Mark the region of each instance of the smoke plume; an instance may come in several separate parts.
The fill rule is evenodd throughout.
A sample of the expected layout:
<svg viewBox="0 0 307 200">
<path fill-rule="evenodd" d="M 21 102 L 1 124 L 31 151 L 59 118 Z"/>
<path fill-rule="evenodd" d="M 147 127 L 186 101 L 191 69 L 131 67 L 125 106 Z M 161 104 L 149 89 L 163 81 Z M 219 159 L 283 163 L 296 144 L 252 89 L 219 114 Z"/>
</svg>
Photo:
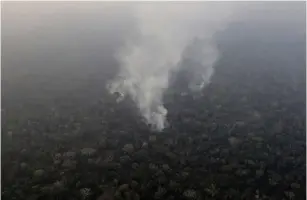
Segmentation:
<svg viewBox="0 0 307 200">
<path fill-rule="evenodd" d="M 109 92 L 120 94 L 120 99 L 129 96 L 135 102 L 141 113 L 148 124 L 158 131 L 163 130 L 167 123 L 166 117 L 167 111 L 163 104 L 163 95 L 169 84 L 169 78 L 171 74 L 182 68 L 186 68 L 188 63 L 194 63 L 196 67 L 191 67 L 194 75 L 189 87 L 193 90 L 200 90 L 208 84 L 214 71 L 213 66 L 218 57 L 218 52 L 214 40 L 214 34 L 225 26 L 231 12 L 230 5 L 220 2 L 184 3 L 144 3 L 138 4 L 135 8 L 135 16 L 137 20 L 138 36 L 136 41 L 128 41 L 125 47 L 119 52 L 117 56 L 120 63 L 120 70 L 118 75 L 108 86 Z"/>
</svg>

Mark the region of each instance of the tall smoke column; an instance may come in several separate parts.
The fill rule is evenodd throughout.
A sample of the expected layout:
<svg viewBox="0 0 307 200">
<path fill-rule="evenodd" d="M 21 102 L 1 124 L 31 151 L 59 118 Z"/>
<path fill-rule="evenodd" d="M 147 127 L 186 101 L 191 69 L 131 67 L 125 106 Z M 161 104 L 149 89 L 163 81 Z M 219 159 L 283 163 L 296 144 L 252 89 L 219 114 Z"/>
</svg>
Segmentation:
<svg viewBox="0 0 307 200">
<path fill-rule="evenodd" d="M 139 35 L 137 41 L 128 41 L 127 44 L 117 56 L 121 66 L 118 76 L 107 86 L 111 93 L 119 93 L 123 97 L 129 95 L 137 105 L 141 113 L 149 125 L 151 125 L 155 130 L 160 131 L 166 126 L 167 120 L 166 121 L 167 110 L 164 106 L 162 101 L 164 91 L 169 87 L 169 79 L 170 73 L 174 72 L 180 68 L 181 60 L 186 56 L 190 59 L 198 59 L 202 66 L 203 70 L 198 72 L 201 79 L 196 81 L 201 89 L 208 83 L 213 72 L 213 67 L 218 55 L 213 39 L 214 33 L 224 27 L 230 13 L 230 5 L 226 3 L 213 2 L 195 3 L 141 3 L 136 6 L 135 11 L 139 31 Z M 201 45 L 197 47 L 195 56 L 191 51 L 185 49 L 195 41 L 199 41 Z"/>
</svg>

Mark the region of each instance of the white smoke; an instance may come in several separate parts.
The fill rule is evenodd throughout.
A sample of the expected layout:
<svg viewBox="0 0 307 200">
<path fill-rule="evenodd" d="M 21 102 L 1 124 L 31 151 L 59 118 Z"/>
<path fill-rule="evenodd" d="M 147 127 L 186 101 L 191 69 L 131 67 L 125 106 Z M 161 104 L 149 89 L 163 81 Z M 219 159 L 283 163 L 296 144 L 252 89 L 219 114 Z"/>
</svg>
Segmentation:
<svg viewBox="0 0 307 200">
<path fill-rule="evenodd" d="M 201 64 L 201 69 L 197 70 L 195 78 L 191 83 L 191 89 L 201 89 L 208 84 L 213 73 L 213 66 L 218 56 L 218 52 L 215 45 L 213 36 L 219 30 L 225 27 L 231 12 L 230 5 L 226 3 L 216 2 L 184 3 L 176 2 L 171 3 L 143 3 L 136 6 L 135 12 L 139 30 L 139 37 L 136 42 L 128 41 L 127 45 L 117 54 L 121 67 L 118 76 L 108 86 L 110 93 L 119 93 L 121 98 L 126 96 L 130 96 L 136 104 L 146 121 L 150 125 L 156 130 L 160 131 L 166 126 L 167 120 L 166 121 L 167 110 L 164 106 L 162 101 L 164 92 L 169 86 L 169 75 L 182 67 L 182 59 L 189 59 Z"/>
</svg>

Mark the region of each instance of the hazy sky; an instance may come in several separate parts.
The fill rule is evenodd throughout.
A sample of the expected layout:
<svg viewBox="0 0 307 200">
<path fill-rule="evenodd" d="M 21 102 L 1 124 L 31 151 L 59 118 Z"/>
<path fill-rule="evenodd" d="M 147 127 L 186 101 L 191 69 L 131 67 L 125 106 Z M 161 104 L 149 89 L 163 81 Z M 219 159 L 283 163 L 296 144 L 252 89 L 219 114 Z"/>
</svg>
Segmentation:
<svg viewBox="0 0 307 200">
<path fill-rule="evenodd" d="M 55 52 L 61 52 L 65 51 L 65 56 L 75 56 L 78 54 L 85 55 L 86 52 L 98 50 L 111 51 L 121 45 L 123 39 L 137 28 L 134 17 L 133 7 L 132 3 L 117 3 L 95 2 L 86 3 L 82 2 L 2 2 L 2 43 L 3 47 L 4 61 L 15 60 L 17 55 L 18 60 L 27 59 L 28 60 L 39 54 L 51 54 Z M 234 9 L 234 19 L 254 23 L 261 23 L 262 27 L 266 24 L 278 33 L 278 29 L 294 33 L 303 31 L 305 23 L 305 2 L 242 2 L 238 3 L 228 2 Z M 176 2 L 167 4 L 196 4 L 194 3 L 183 3 Z M 229 6 L 225 6 L 223 2 L 218 2 L 220 8 Z M 214 20 L 216 14 L 212 11 L 212 20 Z M 3 67 L 8 68 L 8 64 L 4 63 Z M 199 2 L 200 5 L 205 3 Z"/>
<path fill-rule="evenodd" d="M 52 57 L 56 54 L 57 59 L 66 59 L 70 60 L 91 54 L 98 54 L 102 55 L 111 53 L 123 43 L 124 38 L 131 37 L 132 33 L 137 31 L 137 25 L 135 21 L 132 3 L 81 2 L 2 2 L 2 22 L 3 68 L 5 69 L 13 66 L 20 68 L 20 63 L 27 64 L 23 61 L 32 61 L 37 59 L 37 56 L 42 56 L 47 59 Z M 282 34 L 287 32 L 293 34 L 302 33 L 305 29 L 301 26 L 305 26 L 305 2 L 228 2 L 233 8 L 233 21 L 245 21 L 249 23 L 254 23 L 258 33 L 267 26 L 273 30 L 275 30 L 275 34 Z M 217 2 L 220 11 L 224 7 L 230 7 L 223 2 Z M 200 4 L 209 4 L 201 2 L 195 3 L 174 2 L 169 4 Z M 219 13 L 212 12 L 210 15 L 210 20 L 214 20 Z M 257 27 L 257 23 L 262 25 Z"/>
</svg>

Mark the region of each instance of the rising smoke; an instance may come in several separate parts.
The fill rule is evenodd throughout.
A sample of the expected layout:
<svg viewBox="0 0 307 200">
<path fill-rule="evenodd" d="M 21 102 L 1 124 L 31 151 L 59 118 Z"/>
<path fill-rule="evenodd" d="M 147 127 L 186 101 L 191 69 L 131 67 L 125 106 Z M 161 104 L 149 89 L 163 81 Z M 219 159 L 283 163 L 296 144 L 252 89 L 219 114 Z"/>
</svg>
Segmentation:
<svg viewBox="0 0 307 200">
<path fill-rule="evenodd" d="M 120 70 L 117 77 L 111 81 L 108 87 L 110 93 L 116 93 L 120 94 L 120 99 L 129 96 L 136 104 L 148 124 L 152 126 L 155 130 L 160 131 L 164 129 L 167 123 L 167 110 L 164 106 L 162 101 L 164 92 L 168 89 L 170 75 L 182 68 L 186 68 L 188 63 L 194 63 L 197 67 L 193 67 L 193 78 L 190 83 L 190 88 L 195 91 L 200 90 L 208 84 L 214 71 L 214 64 L 218 57 L 218 52 L 214 40 L 214 34 L 221 29 L 225 28 L 231 13 L 230 5 L 221 2 L 185 3 L 178 3 L 145 3 L 139 4 L 135 7 L 135 11 L 139 35 L 137 41 L 127 41 L 127 45 L 117 54 L 118 59 L 120 63 Z"/>
</svg>

